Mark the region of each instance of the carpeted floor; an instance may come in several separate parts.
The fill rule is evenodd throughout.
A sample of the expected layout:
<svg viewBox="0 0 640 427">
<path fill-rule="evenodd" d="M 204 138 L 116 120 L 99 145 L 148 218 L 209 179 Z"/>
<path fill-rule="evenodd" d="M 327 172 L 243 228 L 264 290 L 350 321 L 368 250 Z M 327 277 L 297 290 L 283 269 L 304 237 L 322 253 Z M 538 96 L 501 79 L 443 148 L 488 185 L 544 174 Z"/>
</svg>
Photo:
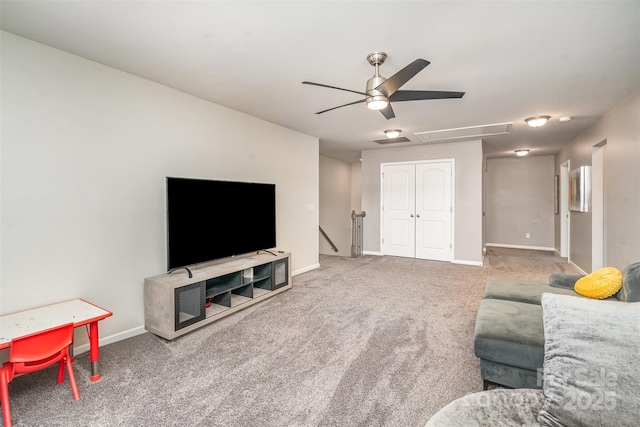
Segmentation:
<svg viewBox="0 0 640 427">
<path fill-rule="evenodd" d="M 476 311 L 486 277 L 495 275 L 545 281 L 554 272 L 578 273 L 562 259 L 549 252 L 498 248 L 489 248 L 484 267 L 393 257 L 365 256 L 357 259 L 322 255 L 319 269 L 293 277 L 293 289 L 170 342 L 148 333 L 101 347 L 101 381 L 91 383 L 87 353 L 78 356 L 74 365 L 81 398 L 74 402 L 68 383 L 55 385 L 55 368 L 16 378 L 9 386 L 14 426 L 24 426 L 421 426 L 441 407 L 459 397 L 482 389 L 478 361 L 473 354 L 472 337 Z"/>
</svg>

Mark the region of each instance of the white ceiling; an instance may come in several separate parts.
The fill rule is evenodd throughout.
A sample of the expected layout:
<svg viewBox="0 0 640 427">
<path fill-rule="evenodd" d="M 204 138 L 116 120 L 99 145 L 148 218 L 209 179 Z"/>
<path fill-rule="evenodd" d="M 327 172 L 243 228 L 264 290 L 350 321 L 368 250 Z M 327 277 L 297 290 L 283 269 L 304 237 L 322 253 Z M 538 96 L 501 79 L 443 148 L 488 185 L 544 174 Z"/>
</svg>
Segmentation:
<svg viewBox="0 0 640 427">
<path fill-rule="evenodd" d="M 384 129 L 397 128 L 414 144 L 422 144 L 413 133 L 513 121 L 510 134 L 484 138 L 486 157 L 513 156 L 514 149 L 529 148 L 532 155 L 552 154 L 587 128 L 614 105 L 640 87 L 640 3 L 636 1 L 262 1 L 1 1 L 1 29 L 177 89 L 195 96 L 319 138 L 320 154 L 350 162 L 359 160 L 361 150 L 399 145 L 379 145 L 370 141 L 382 138 Z M 358 94 L 301 84 L 305 80 L 361 91 L 374 71 L 365 58 L 372 51 L 385 51 L 389 56 L 381 68 L 381 75 L 388 77 L 419 57 L 432 63 L 401 88 L 408 90 L 449 90 L 466 92 L 464 98 L 393 103 L 396 118 L 390 120 L 358 103 L 316 116 L 315 112 L 361 99 Z M 549 124 L 539 129 L 528 128 L 523 119 L 540 114 L 553 116 Z M 568 115 L 574 120 L 560 124 L 557 118 Z"/>
</svg>

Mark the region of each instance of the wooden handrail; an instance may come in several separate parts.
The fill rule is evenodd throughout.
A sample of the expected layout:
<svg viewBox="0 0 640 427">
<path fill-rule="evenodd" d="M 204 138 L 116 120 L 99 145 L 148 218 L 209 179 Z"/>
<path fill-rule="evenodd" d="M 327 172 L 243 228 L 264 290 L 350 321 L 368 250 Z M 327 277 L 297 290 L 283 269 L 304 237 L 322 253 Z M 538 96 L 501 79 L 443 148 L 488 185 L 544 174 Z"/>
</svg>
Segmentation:
<svg viewBox="0 0 640 427">
<path fill-rule="evenodd" d="M 322 228 L 320 225 L 319 228 L 320 232 L 328 242 L 333 250 L 334 252 L 338 252 L 338 248 L 335 245 Z"/>
</svg>

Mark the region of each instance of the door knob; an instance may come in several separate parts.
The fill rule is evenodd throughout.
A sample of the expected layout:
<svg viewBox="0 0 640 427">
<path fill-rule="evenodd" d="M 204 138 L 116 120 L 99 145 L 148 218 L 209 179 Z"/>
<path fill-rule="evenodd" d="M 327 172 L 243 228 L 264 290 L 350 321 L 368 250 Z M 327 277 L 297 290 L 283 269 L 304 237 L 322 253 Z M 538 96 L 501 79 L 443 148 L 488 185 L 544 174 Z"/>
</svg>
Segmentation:
<svg viewBox="0 0 640 427">
<path fill-rule="evenodd" d="M 410 217 L 412 218 L 415 216 L 412 214 L 410 214 Z"/>
</svg>

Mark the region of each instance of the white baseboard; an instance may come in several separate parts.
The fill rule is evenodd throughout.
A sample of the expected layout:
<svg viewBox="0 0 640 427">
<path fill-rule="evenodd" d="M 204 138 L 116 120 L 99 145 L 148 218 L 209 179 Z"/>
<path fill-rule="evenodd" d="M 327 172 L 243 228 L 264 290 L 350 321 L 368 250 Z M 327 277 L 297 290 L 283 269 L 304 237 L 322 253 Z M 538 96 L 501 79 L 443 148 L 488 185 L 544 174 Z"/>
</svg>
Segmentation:
<svg viewBox="0 0 640 427">
<path fill-rule="evenodd" d="M 483 266 L 483 261 L 478 262 L 478 261 L 457 260 L 452 260 L 451 263 L 454 264 L 458 264 L 476 266 Z"/>
<path fill-rule="evenodd" d="M 483 265 L 483 261 L 477 262 L 478 261 L 457 260 L 451 260 L 450 262 L 453 264 L 461 264 L 466 265 L 481 266 Z M 383 253 L 379 252 L 367 251 L 363 251 L 363 254 L 366 255 L 381 256 L 385 256 Z"/>
<path fill-rule="evenodd" d="M 493 243 L 486 243 L 485 246 L 500 247 L 509 248 L 522 249 L 533 250 L 550 251 L 555 252 L 556 248 L 550 247 L 529 246 L 521 245 L 499 244 Z"/>
<path fill-rule="evenodd" d="M 569 259 L 568 263 L 578 270 L 581 274 L 587 275 L 590 274 L 586 272 L 581 268 L 577 265 L 571 261 Z"/>
<path fill-rule="evenodd" d="M 143 326 L 139 326 L 134 328 L 121 332 L 99 339 L 99 346 L 102 346 L 113 343 L 142 334 L 147 332 Z M 75 355 L 81 354 L 89 351 L 90 347 L 90 343 L 88 343 L 77 346 L 74 346 L 73 351 Z"/>
<path fill-rule="evenodd" d="M 316 269 L 320 267 L 320 264 L 318 263 L 316 264 L 314 264 L 295 271 L 292 271 L 292 276 L 295 276 L 312 270 Z"/>
</svg>

